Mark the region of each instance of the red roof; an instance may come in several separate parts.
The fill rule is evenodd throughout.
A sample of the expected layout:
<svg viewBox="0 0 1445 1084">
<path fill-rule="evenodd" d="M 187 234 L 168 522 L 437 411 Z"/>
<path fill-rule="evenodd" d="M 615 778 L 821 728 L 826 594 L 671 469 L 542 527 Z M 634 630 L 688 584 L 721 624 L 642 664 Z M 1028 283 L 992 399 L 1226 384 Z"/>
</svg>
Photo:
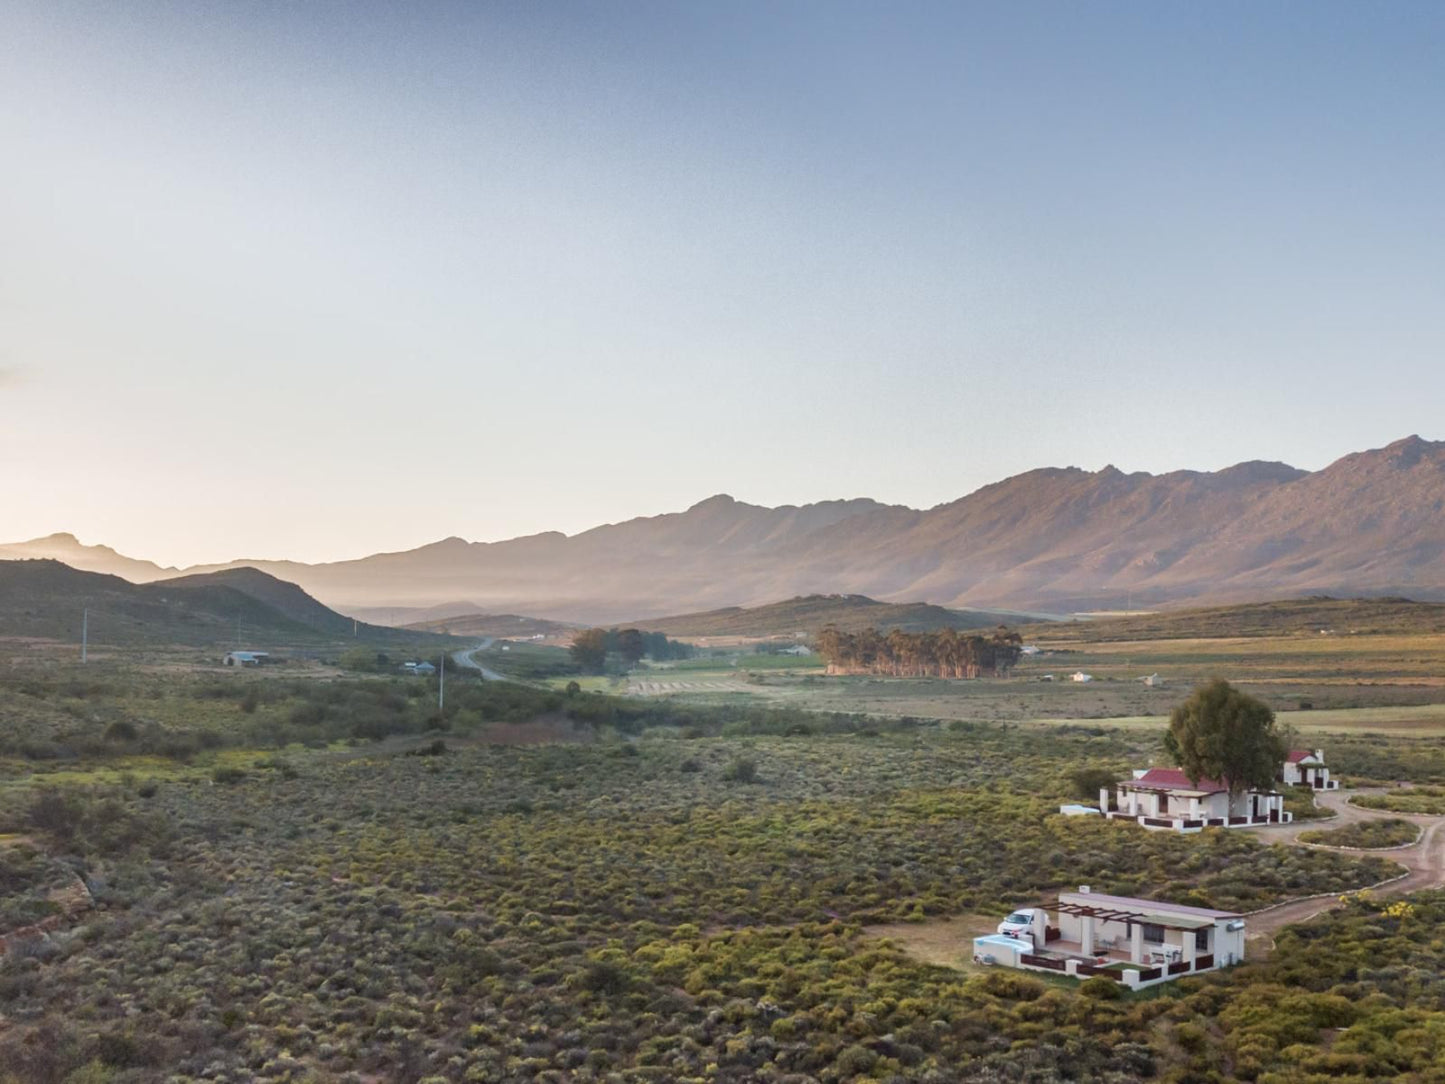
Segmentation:
<svg viewBox="0 0 1445 1084">
<path fill-rule="evenodd" d="M 1315 755 L 1313 751 L 1309 750 L 1291 750 L 1287 756 L 1288 763 L 1299 763 L 1307 759 L 1313 758 Z"/>
<path fill-rule="evenodd" d="M 1183 790 L 1213 793 L 1229 790 L 1224 783 L 1209 779 L 1191 780 L 1182 769 L 1152 768 L 1136 779 L 1123 781 L 1124 785 L 1130 786 L 1140 789 L 1163 790 Z"/>
</svg>

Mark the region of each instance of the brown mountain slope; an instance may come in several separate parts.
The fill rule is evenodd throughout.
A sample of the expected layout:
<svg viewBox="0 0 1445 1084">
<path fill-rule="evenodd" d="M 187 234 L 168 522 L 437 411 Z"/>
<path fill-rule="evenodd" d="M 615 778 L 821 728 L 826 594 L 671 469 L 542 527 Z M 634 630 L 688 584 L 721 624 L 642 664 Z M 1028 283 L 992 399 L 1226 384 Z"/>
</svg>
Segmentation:
<svg viewBox="0 0 1445 1084">
<path fill-rule="evenodd" d="M 1218 472 L 1124 473 L 1111 467 L 1093 473 L 1075 468 L 1032 470 L 925 512 L 858 499 L 768 509 L 717 496 L 679 513 L 608 524 L 572 537 L 551 533 L 487 544 L 448 539 L 416 550 L 312 567 L 288 562 L 246 562 L 299 586 L 337 608 L 427 606 L 465 597 L 487 610 L 587 622 L 636 620 L 685 610 L 760 604 L 793 596 L 847 592 L 885 600 L 1052 612 L 1195 600 L 1221 601 L 1306 594 L 1394 594 L 1445 599 L 1445 445 L 1410 437 L 1381 449 L 1350 455 L 1312 474 L 1279 463 L 1247 462 Z"/>
<path fill-rule="evenodd" d="M 80 643 L 83 615 L 91 645 L 184 645 L 231 648 L 244 636 L 244 646 L 271 650 L 276 648 L 364 643 L 371 645 L 412 644 L 434 640 L 426 634 L 357 624 L 321 605 L 298 588 L 253 569 L 185 577 L 138 585 L 116 576 L 74 569 L 52 559 L 0 560 L 0 636 L 38 637 Z"/>
<path fill-rule="evenodd" d="M 128 557 L 105 545 L 83 545 L 73 534 L 57 533 L 44 537 L 16 543 L 0 544 L 0 560 L 57 560 L 75 569 L 123 577 L 133 583 L 144 583 L 181 573 L 173 568 L 164 568 L 151 562 Z"/>
</svg>

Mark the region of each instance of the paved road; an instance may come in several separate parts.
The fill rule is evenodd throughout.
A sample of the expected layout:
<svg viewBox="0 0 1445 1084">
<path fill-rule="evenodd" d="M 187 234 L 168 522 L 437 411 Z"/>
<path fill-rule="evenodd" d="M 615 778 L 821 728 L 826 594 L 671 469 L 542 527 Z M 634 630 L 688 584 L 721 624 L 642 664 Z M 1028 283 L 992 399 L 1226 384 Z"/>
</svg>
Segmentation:
<svg viewBox="0 0 1445 1084">
<path fill-rule="evenodd" d="M 484 680 L 491 681 L 505 681 L 509 680 L 506 676 L 482 665 L 475 660 L 474 655 L 479 652 L 488 650 L 495 641 L 495 638 L 484 638 L 476 647 L 453 653 L 453 660 L 462 668 L 475 670 L 480 672 Z"/>
<path fill-rule="evenodd" d="M 1419 826 L 1423 832 L 1418 842 L 1409 848 L 1341 852 L 1353 855 L 1375 855 L 1405 867 L 1409 876 L 1373 891 L 1380 897 L 1445 886 L 1445 853 L 1438 835 L 1445 824 L 1442 817 L 1363 809 L 1349 803 L 1351 796 L 1384 792 L 1379 788 L 1315 793 L 1316 804 L 1336 811 L 1337 816 L 1326 821 L 1307 821 L 1273 829 L 1246 829 L 1259 832 L 1268 841 L 1303 846 L 1296 837 L 1302 832 L 1321 828 L 1328 829 L 1385 817 L 1399 818 Z M 1337 895 L 1323 898 L 1287 903 L 1252 916 L 1247 920 L 1251 954 L 1267 953 L 1273 945 L 1274 935 L 1285 926 L 1305 921 L 1342 905 Z"/>
</svg>

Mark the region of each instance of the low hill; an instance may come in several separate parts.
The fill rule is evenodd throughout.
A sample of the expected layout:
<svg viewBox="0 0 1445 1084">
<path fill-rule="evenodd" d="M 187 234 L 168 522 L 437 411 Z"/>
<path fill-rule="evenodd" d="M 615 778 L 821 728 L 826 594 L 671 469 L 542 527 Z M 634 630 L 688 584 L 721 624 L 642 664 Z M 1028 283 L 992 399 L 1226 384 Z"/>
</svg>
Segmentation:
<svg viewBox="0 0 1445 1084">
<path fill-rule="evenodd" d="M 53 559 L 0 560 L 0 636 L 30 637 L 80 642 L 84 611 L 89 611 L 89 640 L 94 645 L 141 645 L 236 646 L 263 649 L 361 641 L 375 645 L 410 644 L 435 636 L 356 623 L 322 605 L 299 588 L 254 569 L 240 569 L 138 585 L 113 575 L 78 570 Z"/>
<path fill-rule="evenodd" d="M 520 639 L 536 636 L 556 636 L 571 632 L 581 626 L 555 621 L 512 614 L 469 613 L 415 622 L 404 625 L 405 629 L 477 638 Z"/>
<path fill-rule="evenodd" d="M 791 637 L 801 634 L 811 635 L 829 623 L 844 631 L 898 628 L 911 633 L 945 628 L 970 629 L 992 628 L 1011 615 L 982 611 L 953 610 L 925 603 L 886 603 L 861 595 L 810 595 L 752 608 L 730 607 L 711 611 L 633 622 L 637 627 L 675 637 L 733 636 L 738 637 Z"/>
<path fill-rule="evenodd" d="M 1395 597 L 1343 599 L 1319 596 L 1308 598 L 1250 603 L 1233 606 L 1179 610 L 1037 626 L 1025 630 L 1025 634 L 1053 642 L 1098 642 L 1207 638 L 1388 634 L 1403 635 L 1445 633 L 1445 604 L 1424 602 Z"/>
</svg>

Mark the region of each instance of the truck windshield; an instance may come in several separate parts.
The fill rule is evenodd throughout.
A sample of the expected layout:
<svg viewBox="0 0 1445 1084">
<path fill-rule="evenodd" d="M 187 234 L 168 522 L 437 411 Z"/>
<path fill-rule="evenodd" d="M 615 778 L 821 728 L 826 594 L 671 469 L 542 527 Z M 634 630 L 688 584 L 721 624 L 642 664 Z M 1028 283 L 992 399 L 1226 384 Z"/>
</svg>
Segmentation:
<svg viewBox="0 0 1445 1084">
<path fill-rule="evenodd" d="M 1032 921 L 1032 913 L 1021 911 L 1012 913 L 1005 921 L 1011 924 L 1030 924 Z"/>
</svg>

